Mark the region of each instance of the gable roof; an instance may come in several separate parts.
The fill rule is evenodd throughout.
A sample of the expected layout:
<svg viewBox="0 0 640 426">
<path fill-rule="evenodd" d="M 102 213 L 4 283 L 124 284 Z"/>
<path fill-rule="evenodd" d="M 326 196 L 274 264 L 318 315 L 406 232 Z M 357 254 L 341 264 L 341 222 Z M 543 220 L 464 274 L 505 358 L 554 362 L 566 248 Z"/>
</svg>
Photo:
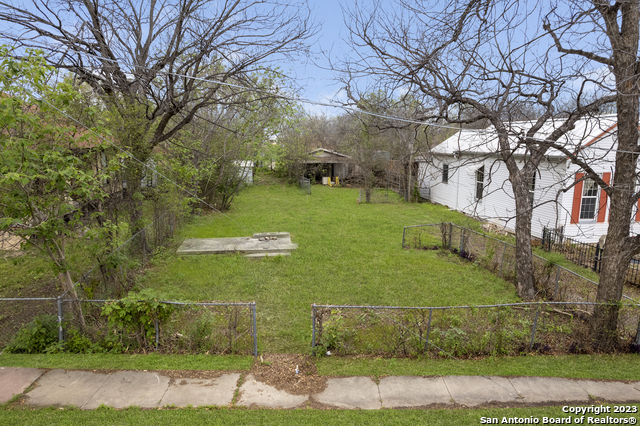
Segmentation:
<svg viewBox="0 0 640 426">
<path fill-rule="evenodd" d="M 352 157 L 340 153 L 322 148 L 318 148 L 309 152 L 308 155 L 311 157 L 305 162 L 310 164 L 321 163 L 344 163 L 349 161 Z"/>
<path fill-rule="evenodd" d="M 456 154 L 483 155 L 491 155 L 499 152 L 498 135 L 493 125 L 485 129 L 477 130 L 463 129 L 432 149 L 433 154 L 451 155 Z M 597 117 L 587 117 L 576 122 L 574 128 L 559 139 L 559 142 L 564 143 L 575 149 L 591 145 L 617 127 L 617 115 L 604 115 Z M 564 119 L 558 119 L 544 124 L 534 137 L 540 139 L 546 139 L 556 128 L 564 123 Z M 530 121 L 511 122 L 508 130 L 514 134 L 520 132 L 526 132 L 534 123 Z M 565 160 L 567 156 L 555 149 L 549 149 L 547 156 Z M 524 155 L 526 151 L 524 147 L 516 149 L 515 155 Z M 510 144 L 516 144 L 515 136 L 510 138 Z"/>
</svg>

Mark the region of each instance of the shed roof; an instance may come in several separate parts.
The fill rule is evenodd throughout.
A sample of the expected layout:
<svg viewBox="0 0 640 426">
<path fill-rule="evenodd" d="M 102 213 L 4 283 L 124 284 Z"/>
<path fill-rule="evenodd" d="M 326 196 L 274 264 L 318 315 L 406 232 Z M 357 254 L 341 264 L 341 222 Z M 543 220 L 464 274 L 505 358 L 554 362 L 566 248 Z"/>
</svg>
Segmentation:
<svg viewBox="0 0 640 426">
<path fill-rule="evenodd" d="M 333 151 L 322 148 L 317 149 L 313 150 L 308 153 L 310 157 L 306 162 L 310 164 L 319 163 L 343 163 L 347 162 L 351 160 L 350 156 Z"/>
</svg>

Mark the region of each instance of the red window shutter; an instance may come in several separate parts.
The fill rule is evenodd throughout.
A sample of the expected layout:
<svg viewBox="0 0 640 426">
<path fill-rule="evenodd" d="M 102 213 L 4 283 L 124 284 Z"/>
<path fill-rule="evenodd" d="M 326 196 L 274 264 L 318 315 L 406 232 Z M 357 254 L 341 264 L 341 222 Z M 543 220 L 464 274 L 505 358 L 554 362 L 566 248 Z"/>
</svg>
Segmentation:
<svg viewBox="0 0 640 426">
<path fill-rule="evenodd" d="M 598 214 L 597 218 L 597 222 L 605 222 L 606 211 L 607 207 L 607 196 L 606 192 L 602 188 L 600 197 Z M 610 184 L 610 179 L 611 175 L 610 171 L 603 174 L 603 178 L 604 182 L 608 185 Z"/>
<path fill-rule="evenodd" d="M 576 173 L 576 184 L 574 187 L 574 193 L 572 209 L 571 218 L 570 223 L 578 223 L 580 214 L 581 201 L 583 186 L 583 181 L 584 173 Z"/>
<path fill-rule="evenodd" d="M 637 211 L 635 217 L 635 221 L 638 222 L 640 221 L 640 201 L 639 199 L 637 206 Z"/>
</svg>

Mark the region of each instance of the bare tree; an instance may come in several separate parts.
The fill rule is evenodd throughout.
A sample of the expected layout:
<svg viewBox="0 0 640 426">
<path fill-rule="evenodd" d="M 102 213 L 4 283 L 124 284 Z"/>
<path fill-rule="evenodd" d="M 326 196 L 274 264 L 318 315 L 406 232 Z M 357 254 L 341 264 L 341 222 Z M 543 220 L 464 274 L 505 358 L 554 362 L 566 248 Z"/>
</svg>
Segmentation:
<svg viewBox="0 0 640 426">
<path fill-rule="evenodd" d="M 555 8 L 546 15 L 544 29 L 551 35 L 555 47 L 560 54 L 578 57 L 584 62 L 604 66 L 606 76 L 613 75 L 612 79 L 595 82 L 605 91 L 615 98 L 617 114 L 617 147 L 613 183 L 606 182 L 592 170 L 588 162 L 575 158 L 576 162 L 584 169 L 587 175 L 601 186 L 611 200 L 607 238 L 603 253 L 604 257 L 596 301 L 612 303 L 612 306 L 598 306 L 594 315 L 593 328 L 597 344 L 609 348 L 616 340 L 616 332 L 619 308 L 616 304 L 621 300 L 627 269 L 631 258 L 640 251 L 640 236 L 630 236 L 631 219 L 640 196 L 637 188 L 638 176 L 638 137 L 640 94 L 638 79 L 640 75 L 639 47 L 640 29 L 640 5 L 638 1 L 610 1 L 595 0 L 591 2 L 568 1 L 562 8 Z M 590 43 L 584 40 L 584 34 L 596 34 L 596 38 Z"/>
<path fill-rule="evenodd" d="M 517 291 L 522 298 L 529 300 L 536 296 L 532 262 L 531 229 L 532 206 L 529 196 L 529 189 L 534 173 L 554 141 L 560 141 L 585 115 L 598 113 L 602 106 L 615 101 L 614 94 L 590 99 L 584 85 L 576 88 L 570 83 L 584 76 L 574 67 L 562 67 L 562 55 L 555 54 L 542 40 L 546 32 L 538 29 L 532 17 L 539 13 L 538 6 L 512 1 L 422 1 L 398 0 L 390 12 L 377 2 L 367 9 L 362 8 L 349 11 L 345 19 L 350 29 L 352 45 L 356 48 L 356 58 L 343 62 L 344 82 L 350 84 L 372 72 L 387 93 L 402 90 L 422 99 L 426 107 L 422 119 L 432 119 L 464 126 L 487 121 L 497 135 L 496 152 L 507 167 L 516 205 L 516 237 Z M 575 98 L 577 107 L 570 111 L 559 110 L 559 105 L 567 98 Z"/>
<path fill-rule="evenodd" d="M 180 0 L 125 2 L 106 0 L 59 1 L 33 0 L 25 2 L 0 1 L 0 19 L 11 25 L 17 33 L 3 32 L 3 38 L 23 47 L 36 47 L 44 51 L 50 64 L 73 73 L 80 81 L 88 83 L 113 112 L 112 123 L 117 141 L 139 161 L 129 159 L 125 165 L 126 197 L 130 202 L 130 217 L 134 231 L 141 228 L 141 183 L 144 163 L 158 144 L 173 137 L 193 120 L 199 110 L 208 106 L 238 100 L 237 96 L 229 97 L 229 90 L 220 90 L 224 83 L 253 87 L 252 73 L 273 59 L 307 51 L 306 41 L 315 31 L 309 20 L 309 11 L 304 4 L 290 5 L 286 3 L 237 0 Z"/>
</svg>

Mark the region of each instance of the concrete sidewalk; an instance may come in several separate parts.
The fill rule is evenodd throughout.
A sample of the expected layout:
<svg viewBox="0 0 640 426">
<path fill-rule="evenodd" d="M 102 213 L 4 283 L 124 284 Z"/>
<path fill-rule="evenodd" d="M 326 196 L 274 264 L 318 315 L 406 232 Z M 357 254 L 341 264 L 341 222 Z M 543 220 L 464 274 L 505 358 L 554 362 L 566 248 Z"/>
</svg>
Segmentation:
<svg viewBox="0 0 640 426">
<path fill-rule="evenodd" d="M 281 408 L 293 408 L 306 406 L 349 409 L 408 408 L 427 407 L 474 407 L 497 403 L 512 406 L 522 404 L 521 406 L 571 403 L 589 405 L 594 399 L 614 403 L 640 402 L 640 382 L 601 381 L 538 377 L 458 376 L 431 377 L 409 376 L 390 376 L 381 378 L 377 384 L 371 377 L 361 376 L 328 379 L 326 388 L 322 392 L 308 395 L 293 395 L 258 381 L 250 374 L 246 374 L 240 382 L 241 373 L 222 373 L 215 379 L 171 379 L 160 372 L 122 371 L 106 374 L 77 370 L 54 370 L 46 371 L 37 369 L 0 367 L 0 403 L 8 402 L 14 395 L 24 394 L 25 402 L 37 406 L 73 406 L 85 409 L 93 409 L 103 405 L 119 408 L 134 406 L 149 408 L 168 406 L 176 407 L 195 406 L 235 406 Z"/>
</svg>

